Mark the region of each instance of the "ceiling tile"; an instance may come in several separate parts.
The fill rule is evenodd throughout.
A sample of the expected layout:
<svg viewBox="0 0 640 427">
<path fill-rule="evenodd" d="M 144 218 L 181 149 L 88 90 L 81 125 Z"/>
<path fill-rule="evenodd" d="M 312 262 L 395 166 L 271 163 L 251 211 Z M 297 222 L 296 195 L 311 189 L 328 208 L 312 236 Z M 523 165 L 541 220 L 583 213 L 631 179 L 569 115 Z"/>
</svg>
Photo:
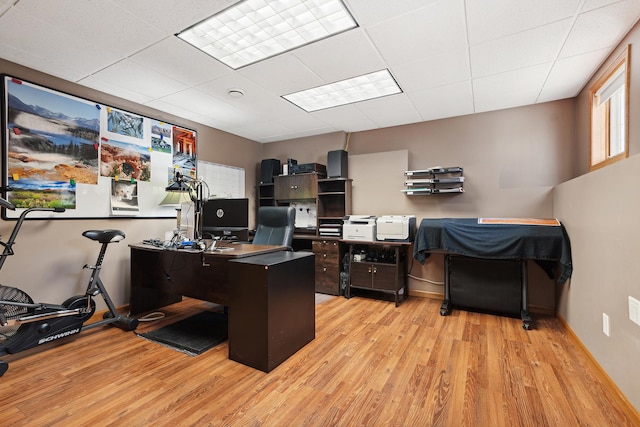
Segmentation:
<svg viewBox="0 0 640 427">
<path fill-rule="evenodd" d="M 472 74 L 473 78 L 491 75 L 539 64 L 554 60 L 560 50 L 572 23 L 571 19 L 567 19 L 508 36 L 471 46 L 470 50 Z"/>
<path fill-rule="evenodd" d="M 206 18 L 215 14 L 238 2 L 238 0 L 139 0 L 133 1 L 129 0 L 109 0 L 113 3 L 128 11 L 139 19 L 145 21 L 156 28 L 164 30 L 165 34 L 175 34 L 201 21 Z"/>
<path fill-rule="evenodd" d="M 595 51 L 559 60 L 555 62 L 540 94 L 537 102 L 543 102 L 574 97 L 579 93 L 589 79 L 589 75 L 581 78 L 577 78 L 581 70 L 590 69 L 594 69 L 600 65 L 610 53 L 606 48 L 601 50 Z"/>
<path fill-rule="evenodd" d="M 243 122 L 243 114 L 241 110 L 217 98 L 196 89 L 191 88 L 183 91 L 174 93 L 161 98 L 161 100 L 167 103 L 178 106 L 186 110 L 205 116 L 210 116 L 221 122 L 229 124 L 237 124 Z"/>
<path fill-rule="evenodd" d="M 421 121 L 426 121 L 470 114 L 474 112 L 473 95 L 470 80 L 449 85 L 409 93 L 408 96 L 415 106 L 421 117 Z"/>
<path fill-rule="evenodd" d="M 612 48 L 619 42 L 626 33 L 625 28 L 629 28 L 637 21 L 640 14 L 640 1 L 634 0 L 624 0 L 620 2 L 584 13 L 579 15 L 560 55 L 563 58 L 605 48 Z"/>
<path fill-rule="evenodd" d="M 337 131 L 354 132 L 369 129 L 373 129 L 377 128 L 376 124 L 359 110 L 352 104 L 317 111 L 313 113 L 313 117 Z"/>
<path fill-rule="evenodd" d="M 404 0 L 400 1 L 380 0 L 343 0 L 346 5 L 355 16 L 359 25 L 364 26 L 371 26 L 397 16 L 408 14 L 418 9 L 441 0 Z"/>
<path fill-rule="evenodd" d="M 549 73 L 552 64 L 548 63 L 490 76 L 473 79 L 474 102 L 475 112 L 482 112 L 514 107 L 525 105 L 534 104 L 538 98 L 546 78 Z"/>
<path fill-rule="evenodd" d="M 440 54 L 453 49 L 466 48 L 467 44 L 463 0 L 449 0 L 432 3 L 410 14 L 400 16 L 369 28 L 367 32 L 385 60 L 394 65 L 411 62 L 429 55 Z"/>
<path fill-rule="evenodd" d="M 397 94 L 382 98 L 374 99 L 365 102 L 354 104 L 354 106 L 379 127 L 387 127 L 419 122 L 422 120 L 416 108 L 406 94 Z"/>
<path fill-rule="evenodd" d="M 0 0 L 0 16 L 7 10 L 12 6 L 15 1 L 16 0 Z"/>
<path fill-rule="evenodd" d="M 206 54 L 188 45 L 183 41 L 174 36 L 169 36 L 157 43 L 133 55 L 129 59 L 134 62 L 153 70 L 170 78 L 190 86 L 194 86 L 232 73 L 230 68 Z"/>
<path fill-rule="evenodd" d="M 78 81 L 79 84 L 107 94 L 125 99 L 136 103 L 145 104 L 154 98 L 140 93 L 135 90 L 127 89 L 109 79 L 104 80 L 94 75 L 91 75 Z"/>
<path fill-rule="evenodd" d="M 391 72 L 398 81 L 401 87 L 404 92 L 411 92 L 429 88 L 441 86 L 470 79 L 470 74 L 469 53 L 467 48 L 461 49 L 454 49 L 427 57 L 420 58 L 415 61 L 399 64 L 392 67 Z"/>
<path fill-rule="evenodd" d="M 129 60 L 123 60 L 108 67 L 92 75 L 91 77 L 99 80 L 117 82 L 117 86 L 127 90 L 131 90 L 152 98 L 158 98 L 186 89 L 186 85 L 163 75 L 151 69 Z"/>
<path fill-rule="evenodd" d="M 586 0 L 582 8 L 581 12 L 585 12 L 588 11 L 605 6 L 615 3 L 619 2 L 621 0 Z"/>
<path fill-rule="evenodd" d="M 283 95 L 324 84 L 324 82 L 320 77 L 307 67 L 297 58 L 289 52 L 251 65 L 238 70 L 239 74 L 243 76 L 277 96 Z"/>
<path fill-rule="evenodd" d="M 61 0 L 50 0 L 45 2 L 30 0 L 22 0 L 16 4 L 15 8 L 31 16 L 55 26 L 59 33 L 68 34 L 68 40 L 78 39 L 89 45 L 96 54 L 114 56 L 118 58 L 124 58 L 154 43 L 165 35 L 164 33 L 109 2 L 101 1 L 79 1 L 73 3 L 73 7 L 69 7 L 68 2 Z M 40 34 L 44 41 L 50 34 L 42 32 L 37 26 L 33 29 Z M 82 49 L 83 54 L 87 53 Z"/>
<path fill-rule="evenodd" d="M 357 28 L 300 48 L 291 53 L 296 57 L 306 66 L 323 79 L 324 83 L 330 83 L 387 68 L 387 66 L 363 30 Z"/>
<path fill-rule="evenodd" d="M 473 45 L 523 31 L 574 16 L 582 0 L 466 0 L 467 21 L 469 30 L 469 43 Z"/>
<path fill-rule="evenodd" d="M 79 37 L 71 38 L 54 23 L 48 23 L 28 14 L 24 10 L 13 7 L 1 17 L 0 28 L 0 44 L 4 46 L 2 58 L 24 65 L 67 80 L 74 81 L 110 63 L 113 59 L 106 55 L 102 57 L 99 52 L 94 50 L 85 40 Z M 36 30 L 25 32 L 23 28 L 32 28 Z M 65 50 L 59 47 L 65 45 Z"/>
</svg>

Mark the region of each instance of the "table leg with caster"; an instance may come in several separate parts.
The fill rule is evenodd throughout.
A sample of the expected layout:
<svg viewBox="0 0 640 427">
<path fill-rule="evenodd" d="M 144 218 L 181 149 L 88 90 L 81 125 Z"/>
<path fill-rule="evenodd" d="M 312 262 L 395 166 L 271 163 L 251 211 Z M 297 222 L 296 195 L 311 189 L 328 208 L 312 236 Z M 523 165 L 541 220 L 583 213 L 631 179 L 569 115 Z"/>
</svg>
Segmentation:
<svg viewBox="0 0 640 427">
<path fill-rule="evenodd" d="M 444 255 L 444 271 L 445 275 L 444 279 L 445 297 L 441 306 L 440 311 L 440 315 L 443 316 L 449 315 L 451 313 L 450 292 L 450 259 L 449 255 Z"/>
<path fill-rule="evenodd" d="M 529 313 L 528 308 L 528 277 L 527 260 L 523 259 L 521 262 L 521 275 L 522 302 L 521 311 L 522 327 L 526 330 L 530 330 L 532 326 L 532 319 Z"/>
</svg>

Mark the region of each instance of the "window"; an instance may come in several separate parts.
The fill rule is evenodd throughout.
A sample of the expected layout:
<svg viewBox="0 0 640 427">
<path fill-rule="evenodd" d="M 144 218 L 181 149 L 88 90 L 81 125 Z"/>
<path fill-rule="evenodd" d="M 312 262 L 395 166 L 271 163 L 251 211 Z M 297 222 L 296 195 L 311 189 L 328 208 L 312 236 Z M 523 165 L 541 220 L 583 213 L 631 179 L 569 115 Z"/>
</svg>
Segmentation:
<svg viewBox="0 0 640 427">
<path fill-rule="evenodd" d="M 594 84 L 590 89 L 591 131 L 591 156 L 590 171 L 628 157 L 628 124 L 629 88 L 629 65 L 630 45 L 620 54 L 606 71 Z"/>
</svg>

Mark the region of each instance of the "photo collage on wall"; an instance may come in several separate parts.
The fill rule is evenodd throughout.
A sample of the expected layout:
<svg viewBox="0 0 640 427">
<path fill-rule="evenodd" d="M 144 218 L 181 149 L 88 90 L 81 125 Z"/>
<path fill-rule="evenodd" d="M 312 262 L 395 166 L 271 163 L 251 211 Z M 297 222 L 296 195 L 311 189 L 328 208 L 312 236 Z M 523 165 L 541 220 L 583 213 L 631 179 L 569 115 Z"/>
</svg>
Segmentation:
<svg viewBox="0 0 640 427">
<path fill-rule="evenodd" d="M 112 215 L 155 216 L 158 202 L 164 196 L 164 188 L 172 181 L 176 170 L 193 177 L 196 173 L 196 132 L 191 130 L 59 92 L 12 77 L 4 76 L 5 169 L 3 178 L 8 200 L 18 208 L 43 207 L 49 208 L 58 207 L 64 208 L 76 217 L 100 217 Z"/>
</svg>

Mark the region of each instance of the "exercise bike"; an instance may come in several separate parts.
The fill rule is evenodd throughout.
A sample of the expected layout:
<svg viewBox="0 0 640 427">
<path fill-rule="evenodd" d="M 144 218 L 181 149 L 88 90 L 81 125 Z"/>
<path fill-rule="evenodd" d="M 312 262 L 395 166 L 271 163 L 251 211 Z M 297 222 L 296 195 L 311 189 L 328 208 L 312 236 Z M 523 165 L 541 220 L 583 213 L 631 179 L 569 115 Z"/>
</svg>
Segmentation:
<svg viewBox="0 0 640 427">
<path fill-rule="evenodd" d="M 86 230 L 82 235 L 101 244 L 101 248 L 95 266 L 86 265 L 82 267 L 93 270 L 84 295 L 71 296 L 60 305 L 34 302 L 29 295 L 17 288 L 0 285 L 0 356 L 17 353 L 37 346 L 75 335 L 84 330 L 103 325 L 112 324 L 126 331 L 134 331 L 138 325 L 138 319 L 119 314 L 99 276 L 102 264 L 108 244 L 122 241 L 125 237 L 124 231 L 110 229 L 108 230 Z M 3 251 L 0 255 L 0 270 L 7 257 L 13 255 L 13 246 L 19 231 L 28 213 L 37 211 L 64 212 L 65 208 L 30 208 L 21 213 L 8 240 L 4 242 L 0 241 Z M 94 298 L 101 295 L 108 308 L 102 319 L 86 325 L 83 324 L 91 318 L 95 311 L 96 305 Z M 15 205 L 0 197 L 0 206 L 15 211 Z M 8 370 L 8 363 L 0 359 L 0 377 Z"/>
</svg>

